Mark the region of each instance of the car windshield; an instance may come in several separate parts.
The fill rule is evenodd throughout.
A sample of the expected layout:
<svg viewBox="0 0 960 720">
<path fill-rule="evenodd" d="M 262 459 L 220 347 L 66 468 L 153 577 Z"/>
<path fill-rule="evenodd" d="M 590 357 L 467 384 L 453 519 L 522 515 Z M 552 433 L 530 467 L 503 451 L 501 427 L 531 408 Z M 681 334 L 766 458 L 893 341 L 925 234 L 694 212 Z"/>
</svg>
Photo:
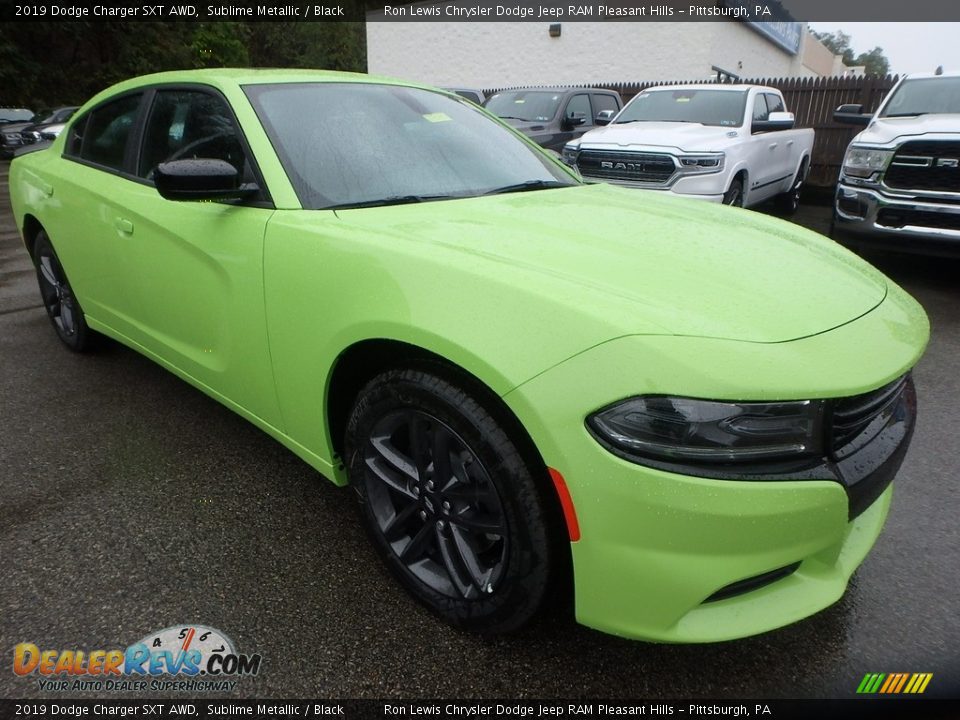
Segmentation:
<svg viewBox="0 0 960 720">
<path fill-rule="evenodd" d="M 932 78 L 920 78 L 904 81 L 896 90 L 879 117 L 899 117 L 931 114 L 960 113 L 960 77 L 936 77 Z"/>
<path fill-rule="evenodd" d="M 304 208 L 312 209 L 385 205 L 573 185 L 577 182 L 563 168 L 467 101 L 424 89 L 364 83 L 291 83 L 248 86 L 244 88 L 271 140 Z"/>
<path fill-rule="evenodd" d="M 633 122 L 687 122 L 713 126 L 738 127 L 742 125 L 747 95 L 747 91 L 716 90 L 704 89 L 676 89 L 674 90 L 653 90 L 640 93 L 627 105 L 616 119 L 617 124 Z"/>
<path fill-rule="evenodd" d="M 31 121 L 34 117 L 33 111 L 25 109 L 9 108 L 0 108 L 0 123 L 27 122 Z"/>
<path fill-rule="evenodd" d="M 492 113 L 500 117 L 532 122 L 546 122 L 552 120 L 555 116 L 562 100 L 563 94 L 555 91 L 535 91 L 519 90 L 499 93 L 487 100 L 485 108 Z"/>
</svg>

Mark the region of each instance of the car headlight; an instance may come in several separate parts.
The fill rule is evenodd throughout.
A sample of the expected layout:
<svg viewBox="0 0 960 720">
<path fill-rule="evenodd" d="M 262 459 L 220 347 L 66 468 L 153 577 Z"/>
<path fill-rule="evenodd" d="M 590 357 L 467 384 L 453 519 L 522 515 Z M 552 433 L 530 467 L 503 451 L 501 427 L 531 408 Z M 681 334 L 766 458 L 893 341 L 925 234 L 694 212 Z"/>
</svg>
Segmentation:
<svg viewBox="0 0 960 720">
<path fill-rule="evenodd" d="M 749 476 L 751 466 L 768 470 L 776 464 L 783 470 L 819 464 L 824 454 L 823 425 L 824 401 L 758 402 L 721 402 L 678 397 L 642 396 L 618 402 L 589 416 L 586 424 L 598 440 L 617 454 L 637 463 L 688 474 L 723 477 L 725 469 L 737 477 Z"/>
<path fill-rule="evenodd" d="M 725 157 L 724 153 L 709 153 L 705 154 L 701 154 L 679 155 L 681 170 L 684 174 L 703 174 L 719 172 L 723 169 Z"/>
<path fill-rule="evenodd" d="M 894 154 L 894 150 L 888 150 L 857 146 L 851 146 L 848 150 L 844 159 L 843 172 L 847 175 L 858 178 L 867 178 L 877 172 L 885 170 L 889 164 Z"/>
<path fill-rule="evenodd" d="M 561 158 L 564 163 L 572 167 L 576 167 L 579 153 L 579 144 L 567 143 L 562 150 Z"/>
</svg>

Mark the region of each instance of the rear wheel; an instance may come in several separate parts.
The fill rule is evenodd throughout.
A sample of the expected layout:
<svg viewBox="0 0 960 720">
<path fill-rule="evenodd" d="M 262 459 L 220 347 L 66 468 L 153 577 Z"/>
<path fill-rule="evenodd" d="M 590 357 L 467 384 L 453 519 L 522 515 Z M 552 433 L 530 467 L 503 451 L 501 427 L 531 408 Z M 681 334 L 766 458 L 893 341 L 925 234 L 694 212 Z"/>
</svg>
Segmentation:
<svg viewBox="0 0 960 720">
<path fill-rule="evenodd" d="M 83 311 L 74 294 L 61 263 L 46 232 L 41 230 L 36 237 L 33 254 L 41 296 L 48 315 L 60 340 L 73 351 L 82 352 L 90 349 L 94 342 L 96 334 L 87 327 Z"/>
<path fill-rule="evenodd" d="M 482 632 L 501 633 L 517 629 L 533 618 L 544 598 L 553 562 L 543 501 L 531 470 L 493 412 L 473 392 L 432 372 L 409 369 L 386 372 L 365 385 L 351 411 L 344 444 L 349 478 L 358 493 L 367 530 L 387 567 L 416 599 L 455 626 Z"/>
</svg>

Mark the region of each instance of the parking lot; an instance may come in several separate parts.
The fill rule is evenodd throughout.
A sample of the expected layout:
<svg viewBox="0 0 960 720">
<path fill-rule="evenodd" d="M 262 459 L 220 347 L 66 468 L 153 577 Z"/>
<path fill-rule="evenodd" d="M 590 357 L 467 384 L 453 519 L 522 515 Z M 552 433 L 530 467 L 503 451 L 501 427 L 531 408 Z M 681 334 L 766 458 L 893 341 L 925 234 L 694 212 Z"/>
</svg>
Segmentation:
<svg viewBox="0 0 960 720">
<path fill-rule="evenodd" d="M 915 372 L 921 410 L 916 435 L 898 480 L 887 528 L 839 603 L 806 621 L 755 638 L 707 646 L 668 646 L 626 641 L 579 626 L 563 612 L 552 613 L 520 637 L 484 639 L 454 631 L 414 604 L 380 566 L 359 525 L 350 493 L 333 486 L 254 426 L 136 353 L 112 342 L 95 355 L 73 355 L 61 347 L 40 304 L 33 271 L 10 216 L 6 162 L 0 164 L 0 538 L 0 643 L 6 658 L 0 668 L 0 697 L 44 697 L 35 680 L 16 677 L 8 666 L 15 644 L 30 641 L 42 648 L 99 649 L 125 647 L 154 630 L 192 622 L 218 628 L 231 637 L 240 651 L 264 656 L 259 676 L 242 680 L 230 697 L 521 697 L 654 698 L 851 697 L 866 672 L 933 672 L 927 696 L 960 695 L 960 599 L 956 577 L 960 562 L 960 466 L 957 437 L 960 416 L 960 262 L 891 255 L 870 258 L 925 305 L 933 327 L 930 347 Z M 796 220 L 821 232 L 829 225 L 828 206 L 803 205 Z"/>
</svg>

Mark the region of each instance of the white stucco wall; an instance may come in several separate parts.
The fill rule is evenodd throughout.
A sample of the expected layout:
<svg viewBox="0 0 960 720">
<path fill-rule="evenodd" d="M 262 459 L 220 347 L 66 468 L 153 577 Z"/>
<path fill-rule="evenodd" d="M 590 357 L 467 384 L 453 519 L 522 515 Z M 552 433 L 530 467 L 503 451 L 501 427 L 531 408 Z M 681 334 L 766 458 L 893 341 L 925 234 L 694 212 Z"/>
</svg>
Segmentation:
<svg viewBox="0 0 960 720">
<path fill-rule="evenodd" d="M 792 56 L 739 22 L 563 22 L 560 38 L 548 37 L 548 22 L 377 22 L 367 19 L 368 72 L 439 85 L 486 88 L 520 85 L 551 85 L 658 80 L 706 79 L 712 76 L 712 64 L 744 77 L 772 77 L 809 74 L 797 56 Z"/>
</svg>

